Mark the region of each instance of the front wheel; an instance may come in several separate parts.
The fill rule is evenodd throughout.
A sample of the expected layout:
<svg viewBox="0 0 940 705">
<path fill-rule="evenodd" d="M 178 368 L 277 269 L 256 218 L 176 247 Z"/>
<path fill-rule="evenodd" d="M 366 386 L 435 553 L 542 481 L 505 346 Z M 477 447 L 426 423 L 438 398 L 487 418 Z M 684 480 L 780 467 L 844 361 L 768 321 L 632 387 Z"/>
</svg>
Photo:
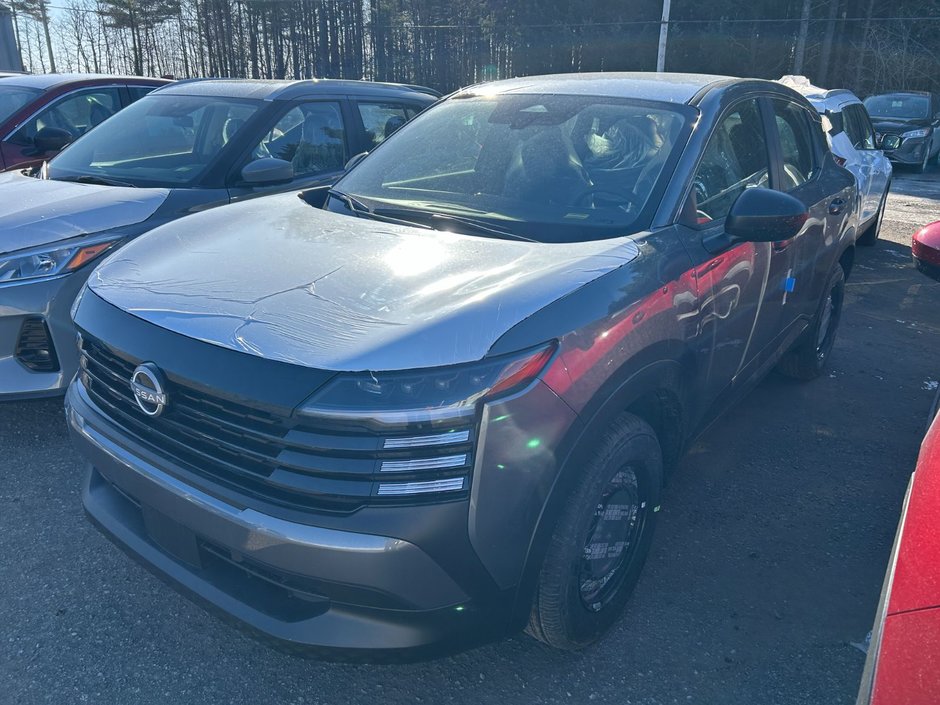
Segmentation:
<svg viewBox="0 0 940 705">
<path fill-rule="evenodd" d="M 785 375 L 798 380 L 810 380 L 819 376 L 825 368 L 832 350 L 841 316 L 844 295 L 845 275 L 841 265 L 837 264 L 829 278 L 812 324 L 804 333 L 794 347 L 784 355 L 778 365 L 778 370 Z"/>
<path fill-rule="evenodd" d="M 618 618 L 635 586 L 649 550 L 662 484 L 662 451 L 654 430 L 638 417 L 624 412 L 611 424 L 585 467 L 556 527 L 540 573 L 527 633 L 557 649 L 574 650 L 595 642 Z"/>
</svg>

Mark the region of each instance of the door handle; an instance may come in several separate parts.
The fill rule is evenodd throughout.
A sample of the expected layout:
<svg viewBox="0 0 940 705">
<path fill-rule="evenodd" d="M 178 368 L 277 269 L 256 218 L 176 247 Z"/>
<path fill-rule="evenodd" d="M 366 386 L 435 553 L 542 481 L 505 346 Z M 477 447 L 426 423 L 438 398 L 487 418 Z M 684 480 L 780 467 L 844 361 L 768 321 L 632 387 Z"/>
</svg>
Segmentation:
<svg viewBox="0 0 940 705">
<path fill-rule="evenodd" d="M 837 198 L 830 201 L 828 209 L 829 214 L 834 215 L 838 215 L 843 211 L 846 204 L 845 200 L 841 198 Z"/>
</svg>

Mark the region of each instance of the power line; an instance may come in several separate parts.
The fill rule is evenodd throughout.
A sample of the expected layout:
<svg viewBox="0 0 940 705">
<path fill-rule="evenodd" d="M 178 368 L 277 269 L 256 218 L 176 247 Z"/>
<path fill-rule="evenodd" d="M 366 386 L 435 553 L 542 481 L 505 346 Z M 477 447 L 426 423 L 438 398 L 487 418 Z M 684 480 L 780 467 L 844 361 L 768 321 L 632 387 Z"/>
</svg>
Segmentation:
<svg viewBox="0 0 940 705">
<path fill-rule="evenodd" d="M 800 18 L 756 18 L 752 19 L 734 18 L 720 18 L 718 19 L 671 19 L 666 22 L 659 20 L 632 20 L 605 22 L 565 23 L 540 23 L 508 24 L 507 27 L 513 29 L 532 29 L 599 28 L 629 26 L 692 25 L 715 24 L 763 24 L 796 23 L 800 22 Z M 483 25 L 477 24 L 365 24 L 375 29 L 398 30 L 435 29 L 453 29 L 457 30 L 480 29 Z M 836 18 L 831 21 L 835 23 L 879 22 L 906 21 L 911 22 L 940 21 L 940 16 L 895 16 L 897 17 L 847 18 Z M 48 5 L 49 9 L 97 14 L 107 14 L 97 9 Z M 267 3 L 295 3 L 303 0 L 263 0 Z"/>
</svg>

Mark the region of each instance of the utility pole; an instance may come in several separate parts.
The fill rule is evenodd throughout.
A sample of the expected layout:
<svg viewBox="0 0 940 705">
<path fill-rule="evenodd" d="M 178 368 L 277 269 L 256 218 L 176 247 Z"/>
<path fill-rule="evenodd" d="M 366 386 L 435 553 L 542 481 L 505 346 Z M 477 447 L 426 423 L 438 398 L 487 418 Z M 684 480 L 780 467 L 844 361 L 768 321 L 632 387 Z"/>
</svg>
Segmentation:
<svg viewBox="0 0 940 705">
<path fill-rule="evenodd" d="M 665 67 L 665 62 L 671 0 L 663 0 L 663 7 L 662 18 L 660 26 L 660 31 L 657 60 L 656 72 L 663 72 Z"/>
<path fill-rule="evenodd" d="M 798 37 L 793 66 L 793 74 L 800 75 L 803 73 L 803 67 L 805 51 L 812 0 L 804 0 L 802 10 L 799 33 Z"/>
</svg>

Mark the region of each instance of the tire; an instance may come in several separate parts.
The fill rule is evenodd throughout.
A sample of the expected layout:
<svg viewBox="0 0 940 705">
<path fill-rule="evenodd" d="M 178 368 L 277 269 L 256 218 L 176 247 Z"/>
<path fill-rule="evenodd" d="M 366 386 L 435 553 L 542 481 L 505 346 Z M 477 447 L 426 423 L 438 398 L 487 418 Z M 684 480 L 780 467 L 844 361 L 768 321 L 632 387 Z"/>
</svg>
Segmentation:
<svg viewBox="0 0 940 705">
<path fill-rule="evenodd" d="M 617 417 L 605 432 L 592 455 L 556 527 L 540 572 L 527 632 L 540 641 L 562 650 L 574 650 L 590 645 L 599 639 L 620 615 L 636 584 L 650 547 L 663 479 L 662 450 L 654 431 L 646 422 L 631 414 L 624 413 Z M 626 544 L 618 554 L 616 545 L 620 543 Z"/>
<path fill-rule="evenodd" d="M 890 179 L 880 202 L 878 210 L 872 222 L 858 238 L 856 243 L 867 247 L 874 246 L 879 237 L 886 204 L 887 197 L 890 190 L 891 183 Z"/>
<path fill-rule="evenodd" d="M 923 174 L 927 169 L 930 161 L 929 148 L 925 150 L 923 162 L 919 165 L 915 167 L 915 173 Z"/>
<path fill-rule="evenodd" d="M 826 367 L 834 342 L 840 320 L 844 295 L 845 276 L 841 265 L 837 265 L 831 273 L 812 324 L 801 337 L 795 346 L 787 352 L 778 364 L 778 370 L 783 374 L 794 379 L 807 381 L 818 377 Z"/>
</svg>

